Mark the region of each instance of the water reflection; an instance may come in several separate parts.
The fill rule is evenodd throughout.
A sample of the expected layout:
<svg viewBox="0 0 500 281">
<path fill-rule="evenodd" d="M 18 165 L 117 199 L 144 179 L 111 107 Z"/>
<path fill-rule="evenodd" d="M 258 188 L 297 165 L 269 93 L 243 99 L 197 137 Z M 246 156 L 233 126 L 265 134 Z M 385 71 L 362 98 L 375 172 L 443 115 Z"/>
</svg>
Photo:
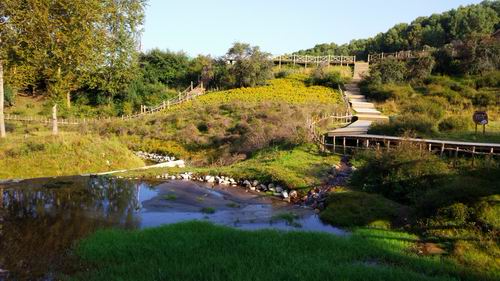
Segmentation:
<svg viewBox="0 0 500 281">
<path fill-rule="evenodd" d="M 66 255 L 73 242 L 100 228 L 118 226 L 128 228 L 136 228 L 140 223 L 139 218 L 133 213 L 141 207 L 137 197 L 141 184 L 105 178 L 76 177 L 55 180 L 36 180 L 23 182 L 15 186 L 9 185 L 0 186 L 0 268 L 11 270 L 10 277 L 16 279 L 32 279 L 41 278 L 45 273 L 55 271 L 65 259 L 60 257 Z"/>
<path fill-rule="evenodd" d="M 71 248 L 77 241 L 101 228 L 118 227 L 128 229 L 150 227 L 193 219 L 206 220 L 216 223 L 246 229 L 274 228 L 279 229 L 295 229 L 300 224 L 300 230 L 323 231 L 338 234 L 344 234 L 342 230 L 321 223 L 316 214 L 310 210 L 292 206 L 281 201 L 256 194 L 248 193 L 238 188 L 219 187 L 212 189 L 197 183 L 179 181 L 151 184 L 105 177 L 68 177 L 64 178 L 39 179 L 7 184 L 0 184 L 0 269 L 10 270 L 9 278 L 14 280 L 59 279 L 52 272 L 69 272 L 74 264 L 71 259 Z M 292 212 L 300 217 L 294 225 L 272 219 L 277 215 L 285 212 Z M 213 208 L 216 213 L 208 214 L 200 212 L 204 208 Z"/>
</svg>

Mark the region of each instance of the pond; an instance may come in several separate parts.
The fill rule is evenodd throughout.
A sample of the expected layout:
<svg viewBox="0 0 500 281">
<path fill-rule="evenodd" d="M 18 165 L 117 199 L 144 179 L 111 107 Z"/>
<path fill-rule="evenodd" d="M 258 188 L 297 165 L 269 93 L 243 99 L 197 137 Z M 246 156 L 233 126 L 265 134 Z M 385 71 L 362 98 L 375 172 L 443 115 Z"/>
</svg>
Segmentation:
<svg viewBox="0 0 500 281">
<path fill-rule="evenodd" d="M 189 220 L 205 220 L 218 224 L 251 230 L 265 228 L 288 230 L 319 231 L 342 235 L 346 232 L 322 223 L 313 210 L 287 203 L 281 200 L 258 193 L 246 192 L 243 188 L 212 186 L 203 183 L 183 181 L 150 182 L 120 179 L 109 177 L 63 177 L 59 178 L 36 179 L 7 183 L 0 183 L 0 280 L 2 280 L 1 270 L 9 270 L 9 278 L 18 279 L 32 279 L 53 280 L 52 272 L 70 271 L 73 264 L 71 250 L 77 241 L 99 229 L 108 228 L 138 229 Z"/>
</svg>

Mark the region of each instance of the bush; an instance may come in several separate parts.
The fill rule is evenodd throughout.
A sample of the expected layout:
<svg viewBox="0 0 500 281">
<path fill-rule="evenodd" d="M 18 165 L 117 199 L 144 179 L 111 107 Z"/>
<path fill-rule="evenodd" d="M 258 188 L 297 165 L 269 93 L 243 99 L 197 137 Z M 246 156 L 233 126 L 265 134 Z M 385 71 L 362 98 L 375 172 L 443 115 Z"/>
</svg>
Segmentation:
<svg viewBox="0 0 500 281">
<path fill-rule="evenodd" d="M 14 101 L 15 94 L 15 90 L 10 86 L 6 84 L 4 86 L 4 104 L 8 106 L 12 106 Z"/>
<path fill-rule="evenodd" d="M 383 195 L 386 197 L 401 203 L 413 203 L 420 197 L 422 193 L 439 185 L 450 173 L 446 163 L 426 150 L 421 150 L 416 146 L 409 144 L 404 144 L 394 150 L 373 152 L 369 151 L 355 155 L 364 159 L 365 164 L 353 174 L 351 181 L 352 185 L 362 191 L 375 192 Z"/>
<path fill-rule="evenodd" d="M 368 82 L 363 82 L 361 85 L 361 89 L 363 93 L 368 98 L 379 102 L 389 100 L 403 100 L 409 98 L 416 93 L 410 85 L 385 84 L 375 84 Z"/>
<path fill-rule="evenodd" d="M 410 133 L 410 134 L 414 133 L 429 134 L 436 132 L 436 120 L 432 118 L 425 114 L 412 113 L 414 114 L 403 114 L 391 117 L 388 123 L 376 123 L 372 125 L 369 131 L 371 133 L 377 134 L 396 135 L 402 135 Z"/>
<path fill-rule="evenodd" d="M 398 60 L 393 58 L 388 58 L 375 65 L 370 68 L 370 75 L 368 80 L 376 84 L 395 83 L 399 83 L 404 82 L 408 72 L 407 68 L 404 62 Z"/>
<path fill-rule="evenodd" d="M 408 69 L 408 80 L 414 80 L 418 81 L 427 77 L 430 76 L 435 64 L 435 59 L 431 56 L 425 56 L 414 60 L 410 60 L 407 65 Z"/>
<path fill-rule="evenodd" d="M 479 77 L 476 81 L 476 86 L 477 88 L 490 87 L 500 87 L 500 70 L 495 71 L 489 72 Z"/>
<path fill-rule="evenodd" d="M 342 77 L 340 72 L 334 71 L 329 70 L 328 67 L 323 66 L 319 66 L 313 70 L 310 76 L 305 82 L 309 85 L 317 85 L 324 86 L 336 89 L 342 84 L 344 83 L 344 79 Z"/>
<path fill-rule="evenodd" d="M 320 218 L 324 221 L 334 225 L 347 227 L 360 226 L 380 225 L 382 220 L 390 223 L 398 216 L 400 205 L 379 195 L 362 192 L 340 192 L 338 193 L 331 193 L 326 201 L 327 206 L 320 214 Z"/>
<path fill-rule="evenodd" d="M 464 131 L 470 128 L 471 121 L 463 116 L 449 116 L 444 119 L 440 122 L 438 126 L 440 131 L 448 132 L 451 131 Z"/>
</svg>

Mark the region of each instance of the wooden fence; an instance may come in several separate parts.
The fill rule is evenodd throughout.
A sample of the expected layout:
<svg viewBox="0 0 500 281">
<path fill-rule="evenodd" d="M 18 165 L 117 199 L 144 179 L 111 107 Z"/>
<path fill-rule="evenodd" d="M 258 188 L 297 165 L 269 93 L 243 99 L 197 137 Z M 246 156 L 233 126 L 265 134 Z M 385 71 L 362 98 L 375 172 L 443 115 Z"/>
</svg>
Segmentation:
<svg viewBox="0 0 500 281">
<path fill-rule="evenodd" d="M 328 65 L 333 64 L 346 65 L 353 64 L 357 61 L 355 56 L 336 56 L 332 55 L 322 56 L 298 55 L 279 55 L 281 56 L 276 56 L 272 58 L 273 62 L 278 64 L 281 68 L 282 63 L 292 63 L 293 65 L 302 64 L 306 67 L 309 65 L 317 65 L 326 64 Z"/>
<path fill-rule="evenodd" d="M 326 146 L 335 152 L 341 148 L 345 154 L 347 149 L 365 149 L 370 148 L 381 149 L 385 149 L 389 150 L 398 146 L 406 142 L 411 143 L 417 146 L 422 150 L 427 150 L 442 156 L 447 155 L 456 157 L 460 154 L 481 155 L 500 156 L 500 144 L 494 143 L 487 143 L 467 142 L 444 140 L 409 138 L 368 134 L 364 135 L 327 135 L 326 140 Z"/>
<path fill-rule="evenodd" d="M 66 119 L 57 118 L 57 125 L 77 125 L 93 123 L 116 120 L 125 120 L 139 118 L 146 115 L 151 114 L 170 108 L 170 107 L 190 100 L 202 95 L 206 92 L 202 83 L 195 87 L 192 82 L 191 85 L 175 97 L 166 101 L 164 101 L 160 104 L 155 106 L 147 106 L 141 105 L 139 113 L 128 115 L 123 115 L 119 117 L 85 118 L 70 118 Z M 22 116 L 10 114 L 5 114 L 5 120 L 30 123 L 53 124 L 53 119 L 44 117 Z"/>
<path fill-rule="evenodd" d="M 368 63 L 377 63 L 385 59 L 389 58 L 393 58 L 397 59 L 404 60 L 423 57 L 431 55 L 430 54 L 430 52 L 426 51 L 398 51 L 400 52 L 388 53 L 368 54 Z"/>
</svg>

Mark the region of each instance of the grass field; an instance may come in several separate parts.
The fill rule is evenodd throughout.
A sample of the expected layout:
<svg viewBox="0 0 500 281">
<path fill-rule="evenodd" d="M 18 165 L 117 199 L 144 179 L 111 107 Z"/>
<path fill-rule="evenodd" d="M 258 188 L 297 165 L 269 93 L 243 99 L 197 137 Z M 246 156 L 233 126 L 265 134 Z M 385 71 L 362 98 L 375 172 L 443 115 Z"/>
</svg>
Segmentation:
<svg viewBox="0 0 500 281">
<path fill-rule="evenodd" d="M 197 174 L 204 175 L 208 174 L 213 175 L 219 174 L 234 177 L 238 179 L 254 179 L 264 182 L 272 182 L 279 183 L 290 188 L 297 189 L 310 188 L 321 184 L 325 179 L 332 166 L 340 162 L 340 157 L 335 155 L 322 155 L 315 145 L 303 145 L 293 148 L 284 148 L 277 147 L 265 149 L 258 152 L 248 159 L 228 166 L 210 167 L 163 168 L 159 168 L 146 170 L 132 171 L 120 174 L 121 176 L 136 177 L 149 177 L 153 178 L 157 175 L 167 174 L 174 174 L 186 171 L 190 171 Z"/>
<path fill-rule="evenodd" d="M 342 237 L 319 233 L 295 232 L 280 232 L 271 230 L 243 231 L 202 222 L 186 222 L 177 224 L 139 231 L 108 230 L 99 232 L 82 241 L 76 249 L 76 254 L 87 268 L 74 276 L 78 280 L 273 280 L 403 280 L 407 281 L 418 280 L 494 280 L 494 275 L 482 275 L 475 272 L 473 268 L 466 269 L 447 258 L 416 255 L 418 238 L 413 235 L 393 231 L 369 229 L 356 229 L 350 236 Z"/>
<path fill-rule="evenodd" d="M 8 138 L 0 140 L 0 179 L 41 177 L 71 175 L 86 173 L 102 172 L 119 169 L 134 168 L 144 166 L 144 162 L 136 157 L 121 143 L 115 139 L 108 139 L 93 135 L 83 135 L 71 133 L 56 136 L 40 134 L 36 136 L 29 136 L 9 135 Z"/>
</svg>

